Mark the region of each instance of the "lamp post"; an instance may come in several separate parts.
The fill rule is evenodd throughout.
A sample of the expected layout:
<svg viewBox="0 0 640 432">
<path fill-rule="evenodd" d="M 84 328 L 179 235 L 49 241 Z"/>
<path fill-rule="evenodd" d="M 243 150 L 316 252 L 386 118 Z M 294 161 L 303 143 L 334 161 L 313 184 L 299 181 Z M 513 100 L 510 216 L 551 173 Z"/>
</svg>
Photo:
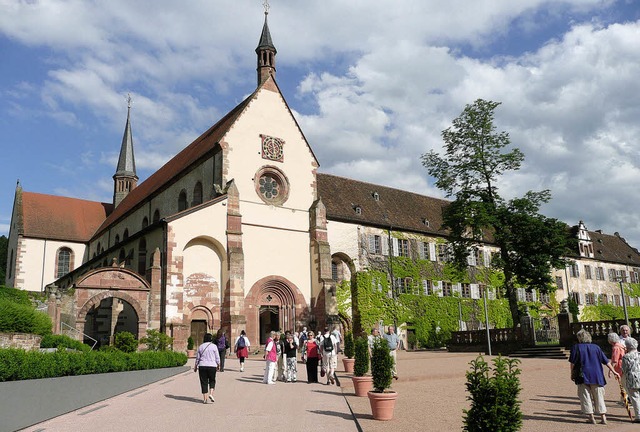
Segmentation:
<svg viewBox="0 0 640 432">
<path fill-rule="evenodd" d="M 622 277 L 619 277 L 618 280 L 620 287 L 621 294 L 625 320 L 626 325 L 629 326 L 629 321 L 626 303 L 623 285 Z"/>
</svg>

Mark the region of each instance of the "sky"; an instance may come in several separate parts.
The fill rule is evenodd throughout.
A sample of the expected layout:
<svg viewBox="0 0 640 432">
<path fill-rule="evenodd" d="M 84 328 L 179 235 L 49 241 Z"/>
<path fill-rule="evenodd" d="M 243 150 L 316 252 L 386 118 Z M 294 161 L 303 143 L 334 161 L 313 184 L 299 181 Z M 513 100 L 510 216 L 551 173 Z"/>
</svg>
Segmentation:
<svg viewBox="0 0 640 432">
<path fill-rule="evenodd" d="M 541 212 L 575 226 L 581 219 L 589 229 L 611 234 L 618 232 L 634 247 L 640 247 L 640 1 L 636 0 L 340 0 L 270 0 L 268 22 L 276 52 L 277 82 L 321 165 L 319 171 L 443 198 L 421 163 L 421 155 L 431 150 L 443 152 L 442 133 L 467 105 L 479 98 L 501 102 L 495 113 L 495 128 L 509 133 L 512 144 L 526 155 L 521 169 L 504 176 L 498 184 L 503 198 L 519 197 L 530 190 L 550 189 L 553 198 Z M 0 235 L 8 235 L 17 180 L 26 191 L 111 202 L 115 170 L 127 114 L 127 93 L 132 99 L 131 117 L 137 172 L 141 182 L 249 95 L 256 88 L 256 50 L 264 20 L 263 0 L 172 1 L 166 0 L 0 0 Z"/>
</svg>

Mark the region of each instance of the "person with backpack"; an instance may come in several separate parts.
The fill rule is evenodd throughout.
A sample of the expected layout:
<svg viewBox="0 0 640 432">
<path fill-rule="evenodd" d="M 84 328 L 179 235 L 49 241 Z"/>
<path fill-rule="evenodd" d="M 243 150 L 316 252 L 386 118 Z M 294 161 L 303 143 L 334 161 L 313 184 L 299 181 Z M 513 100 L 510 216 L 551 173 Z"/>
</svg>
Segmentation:
<svg viewBox="0 0 640 432">
<path fill-rule="evenodd" d="M 320 345 L 322 352 L 322 367 L 321 376 L 327 375 L 327 385 L 335 384 L 335 379 L 334 375 L 337 367 L 337 346 L 338 342 L 330 332 L 329 328 L 325 326 L 324 333 L 320 339 Z"/>
<path fill-rule="evenodd" d="M 244 366 L 245 360 L 248 356 L 250 346 L 250 342 L 246 334 L 245 330 L 242 330 L 239 337 L 236 340 L 234 346 L 234 351 L 240 363 L 240 372 L 244 372 Z"/>
<path fill-rule="evenodd" d="M 303 327 L 303 328 L 300 334 L 299 335 L 299 344 L 301 348 L 304 348 L 304 345 L 308 338 L 307 331 L 307 327 Z M 304 355 L 304 349 L 302 352 L 303 352 Z"/>
<path fill-rule="evenodd" d="M 226 352 L 230 345 L 228 339 L 226 338 L 225 331 L 226 329 L 223 327 L 218 330 L 216 337 L 216 343 L 219 353 L 220 360 L 220 364 L 219 371 L 224 373 L 225 360 L 226 356 Z"/>
</svg>

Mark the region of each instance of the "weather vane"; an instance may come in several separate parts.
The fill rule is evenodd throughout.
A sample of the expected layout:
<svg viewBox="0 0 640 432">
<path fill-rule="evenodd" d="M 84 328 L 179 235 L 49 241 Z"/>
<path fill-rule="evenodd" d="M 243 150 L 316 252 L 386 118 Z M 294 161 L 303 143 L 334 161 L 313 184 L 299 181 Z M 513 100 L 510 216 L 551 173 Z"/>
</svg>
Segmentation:
<svg viewBox="0 0 640 432">
<path fill-rule="evenodd" d="M 132 99 L 130 95 L 130 93 L 128 93 L 127 96 L 126 100 L 128 104 L 128 108 L 131 108 Z"/>
<path fill-rule="evenodd" d="M 265 11 L 265 15 L 268 15 L 270 7 L 268 0 L 264 0 L 263 4 Z"/>
</svg>

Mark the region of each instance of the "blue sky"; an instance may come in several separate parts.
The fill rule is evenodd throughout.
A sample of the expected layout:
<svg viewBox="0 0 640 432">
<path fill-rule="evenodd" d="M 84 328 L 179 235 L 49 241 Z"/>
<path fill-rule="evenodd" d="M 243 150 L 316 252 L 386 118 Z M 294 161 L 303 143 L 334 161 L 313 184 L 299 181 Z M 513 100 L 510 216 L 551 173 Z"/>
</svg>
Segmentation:
<svg viewBox="0 0 640 432">
<path fill-rule="evenodd" d="M 523 169 L 504 178 L 500 185 L 503 196 L 514 197 L 530 190 L 551 189 L 553 198 L 543 212 L 573 225 L 582 219 L 589 229 L 622 234 L 634 247 L 640 247 L 640 121 L 640 4 L 634 0 L 474 0 L 320 1 L 288 2 L 271 0 L 269 23 L 277 55 L 277 80 L 325 172 L 442 197 L 420 163 L 420 155 L 432 149 L 443 149 L 440 134 L 468 103 L 480 98 L 503 102 L 496 114 L 497 129 L 509 131 L 513 144 L 526 153 Z M 133 97 L 132 123 L 138 172 L 141 182 L 255 89 L 255 51 L 264 19 L 262 0 L 206 1 L 167 1 L 0 0 L 0 139 L 2 143 L 0 179 L 0 234 L 8 234 L 16 181 L 29 191 L 111 202 L 116 162 L 125 122 L 127 92 Z"/>
</svg>

